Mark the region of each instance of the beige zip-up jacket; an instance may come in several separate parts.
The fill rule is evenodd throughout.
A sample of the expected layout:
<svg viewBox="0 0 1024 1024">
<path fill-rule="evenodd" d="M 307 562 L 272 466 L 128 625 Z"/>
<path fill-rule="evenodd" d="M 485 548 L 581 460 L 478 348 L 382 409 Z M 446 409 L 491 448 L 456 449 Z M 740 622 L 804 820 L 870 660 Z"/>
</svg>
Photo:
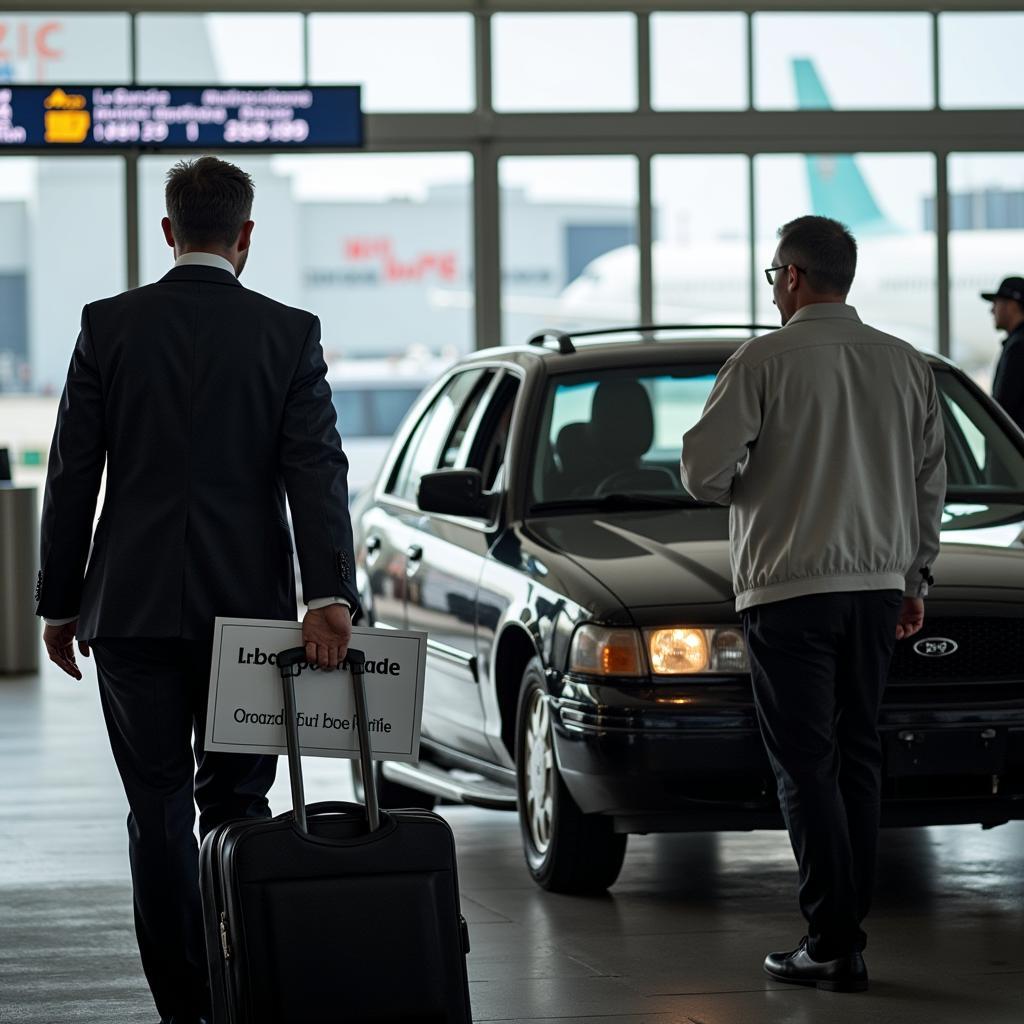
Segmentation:
<svg viewBox="0 0 1024 1024">
<path fill-rule="evenodd" d="M 737 609 L 822 592 L 898 589 L 909 596 L 925 596 L 939 545 L 939 528 L 945 494 L 944 432 L 934 376 L 925 358 L 907 343 L 864 325 L 851 305 L 824 302 L 800 308 L 782 329 L 744 343 L 721 368 L 700 420 L 684 437 L 680 472 L 686 489 L 697 499 L 730 505 L 731 561 Z"/>
</svg>

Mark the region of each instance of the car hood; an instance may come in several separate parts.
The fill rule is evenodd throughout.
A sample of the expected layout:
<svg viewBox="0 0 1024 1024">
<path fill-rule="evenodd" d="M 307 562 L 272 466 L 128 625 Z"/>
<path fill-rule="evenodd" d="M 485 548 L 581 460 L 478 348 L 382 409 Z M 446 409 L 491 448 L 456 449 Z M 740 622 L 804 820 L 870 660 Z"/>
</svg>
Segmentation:
<svg viewBox="0 0 1024 1024">
<path fill-rule="evenodd" d="M 999 593 L 1009 590 L 1024 591 L 1024 506 L 1014 503 L 951 503 L 946 504 L 941 530 L 941 553 L 933 570 L 936 581 L 932 596 L 963 596 L 962 591 L 986 592 L 992 599 L 999 599 Z"/>
<path fill-rule="evenodd" d="M 574 561 L 613 592 L 627 608 L 686 604 L 717 605 L 734 601 L 730 570 L 728 532 L 728 509 L 664 509 L 629 512 L 573 514 L 530 520 L 527 529 L 541 545 Z"/>
<path fill-rule="evenodd" d="M 727 509 L 698 508 L 562 515 L 529 520 L 526 527 L 540 545 L 571 559 L 604 585 L 630 610 L 694 606 L 732 606 L 734 595 L 730 568 Z M 941 535 L 942 551 L 933 568 L 936 584 L 931 594 L 933 598 L 1006 600 L 1006 590 L 1024 591 L 1024 506 L 1016 504 L 950 504 L 946 506 Z"/>
</svg>

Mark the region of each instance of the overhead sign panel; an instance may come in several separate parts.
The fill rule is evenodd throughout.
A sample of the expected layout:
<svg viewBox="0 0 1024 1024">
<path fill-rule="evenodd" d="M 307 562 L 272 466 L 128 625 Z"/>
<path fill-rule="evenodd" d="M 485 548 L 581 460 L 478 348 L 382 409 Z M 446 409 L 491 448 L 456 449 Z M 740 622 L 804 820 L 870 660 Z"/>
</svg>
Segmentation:
<svg viewBox="0 0 1024 1024">
<path fill-rule="evenodd" d="M 262 148 L 280 150 L 320 148 L 358 148 L 364 143 L 359 86 L 331 86 L 306 88 L 192 87 L 56 86 L 0 86 L 0 150 L 37 148 L 54 150 L 155 149 L 197 149 Z"/>
</svg>

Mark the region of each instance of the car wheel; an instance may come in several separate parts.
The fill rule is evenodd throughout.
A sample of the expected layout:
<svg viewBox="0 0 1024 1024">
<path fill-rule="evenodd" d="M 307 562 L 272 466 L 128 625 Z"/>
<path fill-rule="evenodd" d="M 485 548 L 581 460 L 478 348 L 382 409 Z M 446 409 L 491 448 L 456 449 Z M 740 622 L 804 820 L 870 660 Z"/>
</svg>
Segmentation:
<svg viewBox="0 0 1024 1024">
<path fill-rule="evenodd" d="M 379 805 L 384 808 L 414 808 L 432 810 L 436 803 L 436 799 L 432 794 L 386 779 L 383 775 L 380 762 L 374 762 L 373 769 Z M 354 759 L 351 763 L 353 788 L 357 802 L 365 804 L 365 793 L 360 762 Z"/>
<path fill-rule="evenodd" d="M 621 869 L 628 836 L 614 833 L 612 820 L 605 816 L 584 814 L 573 799 L 560 776 L 555 757 L 550 710 L 543 669 L 539 658 L 533 658 L 526 667 L 521 686 L 517 716 L 516 741 L 517 790 L 521 832 L 527 864 L 532 877 L 542 887 L 555 893 L 598 894 L 614 883 Z"/>
</svg>

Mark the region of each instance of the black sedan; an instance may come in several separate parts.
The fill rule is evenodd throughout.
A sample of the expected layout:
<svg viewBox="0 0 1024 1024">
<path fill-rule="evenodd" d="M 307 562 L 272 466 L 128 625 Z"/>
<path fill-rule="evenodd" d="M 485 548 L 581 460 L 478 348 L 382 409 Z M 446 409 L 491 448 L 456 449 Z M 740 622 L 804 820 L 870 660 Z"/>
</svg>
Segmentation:
<svg viewBox="0 0 1024 1024">
<path fill-rule="evenodd" d="M 425 630 L 429 635 L 421 765 L 385 764 L 379 771 L 384 803 L 429 805 L 437 798 L 518 810 L 527 864 L 536 882 L 552 891 L 595 892 L 615 882 L 630 833 L 781 827 L 775 785 L 755 722 L 747 657 L 729 576 L 728 509 L 695 502 L 679 482 L 680 438 L 700 415 L 716 373 L 741 340 L 635 328 L 594 338 L 546 333 L 525 346 L 478 351 L 452 367 L 410 411 L 375 482 L 357 508 L 357 551 L 365 610 L 372 625 Z M 979 823 L 989 828 L 1024 815 L 1024 433 L 953 364 L 932 356 L 946 429 L 949 488 L 940 555 L 922 633 L 897 645 L 880 721 L 885 753 L 883 822 L 892 825 Z"/>
</svg>

